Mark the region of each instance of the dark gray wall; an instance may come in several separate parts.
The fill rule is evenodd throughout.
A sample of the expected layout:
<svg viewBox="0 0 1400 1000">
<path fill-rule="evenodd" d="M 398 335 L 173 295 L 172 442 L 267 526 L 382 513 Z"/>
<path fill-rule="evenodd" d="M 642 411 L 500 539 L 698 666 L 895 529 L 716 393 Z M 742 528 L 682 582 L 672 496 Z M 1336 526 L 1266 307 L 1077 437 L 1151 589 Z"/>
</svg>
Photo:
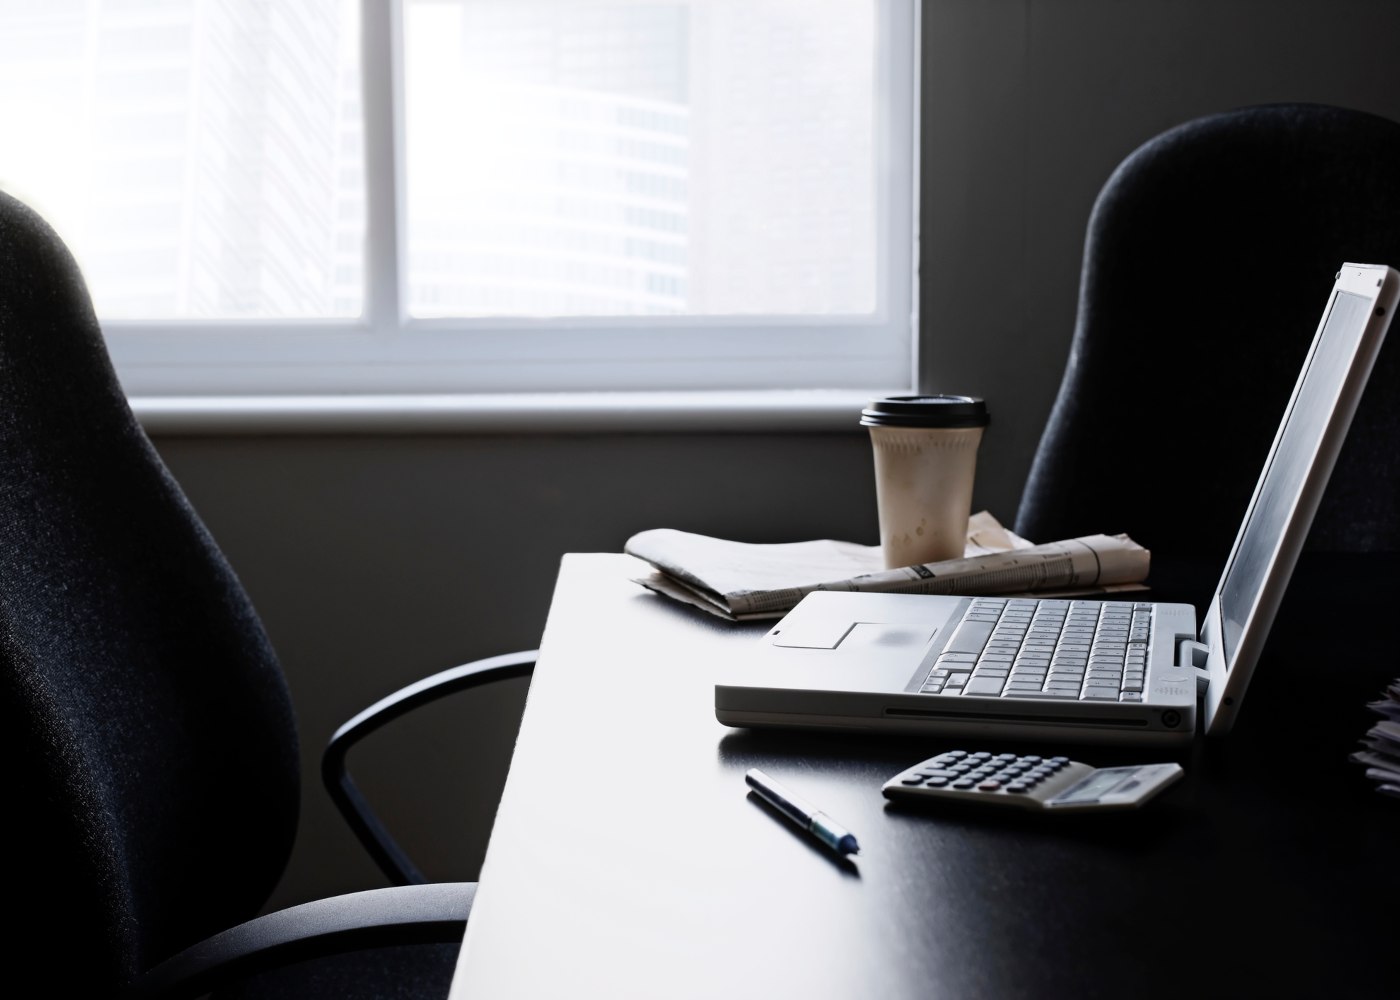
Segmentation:
<svg viewBox="0 0 1400 1000">
<path fill-rule="evenodd" d="M 242 576 L 283 658 L 301 714 L 308 774 L 302 836 L 277 904 L 381 883 L 328 807 L 315 775 L 318 751 L 339 721 L 404 682 L 467 659 L 535 645 L 543 624 L 558 559 L 566 551 L 617 551 L 632 532 L 661 525 L 760 542 L 831 536 L 874 544 L 876 531 L 867 443 L 855 429 L 832 435 L 359 436 L 161 437 L 156 443 Z M 976 504 L 1011 522 L 1024 475 L 1054 394 L 1073 324 L 1083 230 L 1094 196 L 1115 165 L 1142 141 L 1188 118 L 1245 104 L 1298 99 L 1348 105 L 1400 119 L 1400 75 L 1392 49 L 1400 30 L 1400 3 L 1364 0 L 924 0 L 923 52 L 921 381 L 925 389 L 981 393 L 995 416 L 981 453 Z M 365 750 L 364 785 L 435 878 L 476 877 L 523 694 L 519 687 L 461 706 L 443 706 Z"/>
<path fill-rule="evenodd" d="M 996 421 L 978 471 L 995 511 L 1011 511 L 1053 398 L 1073 327 L 1084 229 L 1096 194 L 1117 164 L 1140 144 L 1173 125 L 1207 114 L 1256 103 L 1303 101 L 1348 106 L 1400 120 L 1400 69 L 1392 45 L 1400 33 L 1400 5 L 1386 0 L 923 0 L 922 338 L 921 377 L 924 387 L 986 395 Z"/>
<path fill-rule="evenodd" d="M 247 587 L 285 667 L 302 730 L 305 775 L 303 828 L 278 905 L 382 883 L 329 805 L 316 773 L 320 750 L 336 727 L 362 708 L 406 683 L 467 660 L 537 646 L 561 555 L 567 551 L 619 551 L 632 532 L 668 526 L 753 542 L 833 537 L 878 542 L 868 443 L 857 434 L 526 436 L 370 436 L 162 437 L 155 443 Z M 434 878 L 475 879 L 509 755 L 524 688 L 514 683 L 508 691 L 469 694 L 416 715 L 366 742 L 355 774 L 406 846 Z"/>
</svg>

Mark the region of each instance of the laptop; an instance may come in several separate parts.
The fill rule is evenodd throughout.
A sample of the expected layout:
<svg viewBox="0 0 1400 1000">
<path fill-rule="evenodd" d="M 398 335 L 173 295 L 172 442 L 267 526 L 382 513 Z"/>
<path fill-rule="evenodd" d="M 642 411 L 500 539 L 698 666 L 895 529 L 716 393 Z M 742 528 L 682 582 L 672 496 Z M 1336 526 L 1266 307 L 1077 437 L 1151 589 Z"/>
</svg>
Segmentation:
<svg viewBox="0 0 1400 1000">
<path fill-rule="evenodd" d="M 1207 612 L 1198 629 L 1196 609 L 1186 604 L 1124 600 L 1069 600 L 823 591 L 809 593 L 715 683 L 715 713 L 720 722 L 733 727 L 769 727 L 921 733 L 951 738 L 1052 739 L 1127 745 L 1172 746 L 1230 731 L 1400 295 L 1400 273 L 1387 266 L 1347 263 L 1341 268 Z"/>
</svg>

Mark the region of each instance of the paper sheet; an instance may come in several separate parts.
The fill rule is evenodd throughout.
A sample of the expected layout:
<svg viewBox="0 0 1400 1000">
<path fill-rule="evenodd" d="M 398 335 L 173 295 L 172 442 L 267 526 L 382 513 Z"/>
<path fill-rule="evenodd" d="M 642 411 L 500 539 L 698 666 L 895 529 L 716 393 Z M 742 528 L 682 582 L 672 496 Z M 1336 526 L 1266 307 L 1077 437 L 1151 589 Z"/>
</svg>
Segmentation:
<svg viewBox="0 0 1400 1000">
<path fill-rule="evenodd" d="M 630 537 L 623 550 L 653 565 L 655 572 L 634 582 L 732 621 L 781 617 L 807 593 L 818 589 L 875 592 L 1077 596 L 1143 589 L 1151 554 L 1125 535 L 1094 535 L 1036 546 L 1005 528 L 985 510 L 970 518 L 964 558 L 895 569 L 885 569 L 880 547 L 827 539 L 792 543 L 742 543 L 671 529 L 650 529 Z"/>
</svg>

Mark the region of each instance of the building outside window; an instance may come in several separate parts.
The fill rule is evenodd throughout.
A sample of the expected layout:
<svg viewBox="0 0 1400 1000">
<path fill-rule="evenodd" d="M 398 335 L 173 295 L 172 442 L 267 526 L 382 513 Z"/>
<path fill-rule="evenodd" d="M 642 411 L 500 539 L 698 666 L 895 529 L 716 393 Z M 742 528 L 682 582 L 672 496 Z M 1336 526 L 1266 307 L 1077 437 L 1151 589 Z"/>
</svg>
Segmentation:
<svg viewBox="0 0 1400 1000">
<path fill-rule="evenodd" d="M 916 71 L 914 0 L 49 0 L 0 0 L 0 126 L 12 140 L 0 165 L 0 186 L 36 207 L 62 234 L 81 264 L 125 386 L 136 395 L 887 387 L 911 383 L 914 325 Z"/>
</svg>

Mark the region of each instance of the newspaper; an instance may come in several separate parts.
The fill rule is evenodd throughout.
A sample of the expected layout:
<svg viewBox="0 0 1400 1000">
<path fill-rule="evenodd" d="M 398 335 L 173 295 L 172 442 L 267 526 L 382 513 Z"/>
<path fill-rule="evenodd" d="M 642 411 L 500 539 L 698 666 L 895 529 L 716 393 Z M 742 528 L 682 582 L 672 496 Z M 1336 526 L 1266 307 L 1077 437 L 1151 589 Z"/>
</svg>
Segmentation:
<svg viewBox="0 0 1400 1000">
<path fill-rule="evenodd" d="M 654 572 L 633 582 L 731 621 L 780 618 L 811 590 L 832 590 L 929 594 L 1079 596 L 1145 589 L 1151 554 L 1125 535 L 1094 535 L 1046 544 L 1034 544 L 1006 529 L 984 510 L 970 518 L 966 550 L 961 559 L 886 570 L 880 547 L 827 539 L 803 542 L 758 544 L 725 540 L 673 529 L 648 529 L 629 538 L 623 551 L 650 563 Z"/>
<path fill-rule="evenodd" d="M 1396 679 L 1380 699 L 1369 703 L 1368 707 L 1382 717 L 1368 731 L 1361 743 L 1362 748 L 1351 755 L 1351 760 L 1365 766 L 1365 776 L 1376 783 L 1376 789 L 1383 795 L 1400 798 L 1400 679 Z"/>
</svg>

